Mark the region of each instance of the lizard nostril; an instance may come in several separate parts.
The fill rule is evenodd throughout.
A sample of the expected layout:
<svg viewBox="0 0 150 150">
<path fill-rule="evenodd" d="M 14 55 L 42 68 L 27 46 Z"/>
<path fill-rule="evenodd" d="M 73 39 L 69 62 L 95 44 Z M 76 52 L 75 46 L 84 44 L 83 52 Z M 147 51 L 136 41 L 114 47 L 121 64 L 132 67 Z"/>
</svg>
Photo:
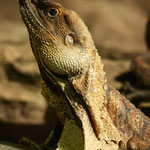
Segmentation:
<svg viewBox="0 0 150 150">
<path fill-rule="evenodd" d="M 65 39 L 65 43 L 68 45 L 69 44 L 71 46 L 75 45 L 74 44 L 74 39 L 72 35 L 70 34 L 68 34 Z"/>
</svg>

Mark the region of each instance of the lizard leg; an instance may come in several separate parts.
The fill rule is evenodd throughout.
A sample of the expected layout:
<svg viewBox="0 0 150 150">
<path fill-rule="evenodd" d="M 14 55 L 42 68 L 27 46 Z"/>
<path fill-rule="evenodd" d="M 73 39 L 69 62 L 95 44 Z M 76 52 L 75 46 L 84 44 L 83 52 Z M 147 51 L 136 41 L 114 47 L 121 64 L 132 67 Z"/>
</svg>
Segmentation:
<svg viewBox="0 0 150 150">
<path fill-rule="evenodd" d="M 63 130 L 63 126 L 64 127 L 62 123 L 58 120 L 57 119 L 56 124 L 54 130 L 52 131 L 51 132 L 48 137 L 42 145 L 41 143 L 41 147 L 45 150 L 46 148 L 46 150 L 50 148 L 48 147 L 56 149 L 57 148 L 57 144 L 59 140 Z"/>
<path fill-rule="evenodd" d="M 21 144 L 26 145 L 34 149 L 39 150 L 43 150 L 41 146 L 35 142 L 29 139 L 29 138 L 24 137 L 19 140 L 19 141 Z"/>
<path fill-rule="evenodd" d="M 21 138 L 19 142 L 24 145 L 26 145 L 34 149 L 39 150 L 56 150 L 57 148 L 57 144 L 60 138 L 63 128 L 63 127 L 62 123 L 58 120 L 57 119 L 56 124 L 54 130 L 51 131 L 48 137 L 45 141 L 44 143 L 40 144 L 37 143 L 28 138 L 24 137 L 22 139 Z"/>
</svg>

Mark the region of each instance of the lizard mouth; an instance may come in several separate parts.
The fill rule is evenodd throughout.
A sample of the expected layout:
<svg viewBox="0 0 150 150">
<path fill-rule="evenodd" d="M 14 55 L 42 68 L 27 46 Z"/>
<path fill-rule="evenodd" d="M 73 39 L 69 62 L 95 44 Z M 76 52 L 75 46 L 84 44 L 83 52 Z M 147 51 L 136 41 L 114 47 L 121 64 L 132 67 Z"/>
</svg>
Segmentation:
<svg viewBox="0 0 150 150">
<path fill-rule="evenodd" d="M 39 29 L 43 28 L 43 24 L 41 23 L 40 18 L 37 11 L 36 6 L 37 3 L 39 3 L 35 0 L 19 0 L 19 4 L 20 10 L 22 17 L 22 18 L 28 29 L 32 31 L 33 27 L 34 29 L 34 31 L 38 31 Z"/>
<path fill-rule="evenodd" d="M 24 22 L 27 27 L 28 31 L 33 33 L 33 35 L 38 35 L 42 29 L 46 30 L 48 32 L 42 23 L 42 22 L 38 13 L 36 6 L 39 1 L 35 0 L 19 0 L 19 6 L 22 17 L 22 18 Z M 33 50 L 34 53 L 37 60 L 40 65 L 44 66 L 44 68 L 47 68 L 42 61 L 42 59 L 40 59 L 40 57 L 39 53 L 35 50 Z"/>
</svg>

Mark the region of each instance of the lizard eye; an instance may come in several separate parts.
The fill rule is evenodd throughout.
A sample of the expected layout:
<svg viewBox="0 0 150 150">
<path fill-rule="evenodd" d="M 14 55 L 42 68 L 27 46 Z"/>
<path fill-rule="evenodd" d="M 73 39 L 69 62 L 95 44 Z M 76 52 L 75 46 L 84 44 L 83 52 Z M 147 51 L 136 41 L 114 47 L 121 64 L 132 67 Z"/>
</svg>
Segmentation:
<svg viewBox="0 0 150 150">
<path fill-rule="evenodd" d="M 52 18 L 56 18 L 57 17 L 59 13 L 58 9 L 52 8 L 48 11 L 48 14 L 51 19 Z"/>
</svg>

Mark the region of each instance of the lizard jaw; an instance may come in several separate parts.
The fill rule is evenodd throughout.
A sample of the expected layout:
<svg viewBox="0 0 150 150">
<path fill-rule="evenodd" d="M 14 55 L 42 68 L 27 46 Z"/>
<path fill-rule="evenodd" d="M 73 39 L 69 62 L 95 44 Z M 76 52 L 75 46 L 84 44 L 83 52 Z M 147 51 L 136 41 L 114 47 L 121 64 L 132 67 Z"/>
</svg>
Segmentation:
<svg viewBox="0 0 150 150">
<path fill-rule="evenodd" d="M 37 31 L 39 31 L 37 30 L 43 28 L 43 25 L 40 21 L 38 17 L 38 13 L 37 15 L 36 11 L 33 11 L 36 9 L 34 3 L 35 5 L 35 1 L 32 0 L 32 2 L 29 0 L 19 0 L 19 4 L 20 10 L 22 17 L 23 20 L 27 27 L 30 32 Z"/>
</svg>

